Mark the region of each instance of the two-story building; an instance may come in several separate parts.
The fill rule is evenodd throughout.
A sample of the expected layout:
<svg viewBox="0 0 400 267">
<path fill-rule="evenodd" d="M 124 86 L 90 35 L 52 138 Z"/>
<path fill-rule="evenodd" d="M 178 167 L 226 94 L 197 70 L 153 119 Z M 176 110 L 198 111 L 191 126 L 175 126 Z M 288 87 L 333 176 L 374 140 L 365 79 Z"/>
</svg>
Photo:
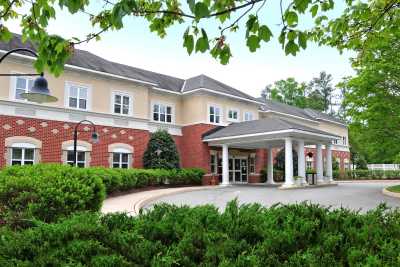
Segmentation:
<svg viewBox="0 0 400 267">
<path fill-rule="evenodd" d="M 0 77 L 0 166 L 32 164 L 46 162 L 74 164 L 73 133 L 76 123 L 85 119 L 93 122 L 100 136 L 99 143 L 91 143 L 91 126 L 81 125 L 78 138 L 78 151 L 76 163 L 79 167 L 100 166 L 119 168 L 142 168 L 142 158 L 151 133 L 160 128 L 166 129 L 174 138 L 179 152 L 182 167 L 199 167 L 208 171 L 203 182 L 208 183 L 214 177 L 219 177 L 222 183 L 260 182 L 260 171 L 268 166 L 268 182 L 273 183 L 273 160 L 277 151 L 284 148 L 286 152 L 285 179 L 289 187 L 293 182 L 292 152 L 298 153 L 298 176 L 304 176 L 305 168 L 316 168 L 319 181 L 329 181 L 332 177 L 332 161 L 336 160 L 342 169 L 349 167 L 348 131 L 345 123 L 335 118 L 314 110 L 297 108 L 273 101 L 256 98 L 202 74 L 188 79 L 181 79 L 109 61 L 86 51 L 76 50 L 59 78 L 45 74 L 53 95 L 59 98 L 57 102 L 45 104 L 31 103 L 21 98 L 20 94 L 29 91 L 33 83 L 33 76 Z M 0 66 L 0 73 L 35 73 L 32 65 L 34 58 L 25 53 L 13 53 Z M 34 49 L 30 43 L 23 44 L 16 34 L 10 43 L 0 43 L 0 53 L 4 54 L 11 49 L 24 47 Z"/>
</svg>

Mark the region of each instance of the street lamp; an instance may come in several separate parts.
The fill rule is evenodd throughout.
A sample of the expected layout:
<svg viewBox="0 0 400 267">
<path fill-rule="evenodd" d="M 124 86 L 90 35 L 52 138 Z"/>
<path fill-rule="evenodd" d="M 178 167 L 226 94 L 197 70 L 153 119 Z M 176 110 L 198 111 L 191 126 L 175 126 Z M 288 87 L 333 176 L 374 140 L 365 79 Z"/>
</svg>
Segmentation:
<svg viewBox="0 0 400 267">
<path fill-rule="evenodd" d="M 97 132 L 96 133 L 96 128 L 94 123 L 88 120 L 82 120 L 75 125 L 74 132 L 74 162 L 73 166 L 75 167 L 77 163 L 77 146 L 78 132 L 78 128 L 81 124 L 85 122 L 91 124 L 93 129 L 92 128 L 92 132 L 91 139 L 93 143 L 98 143 L 99 139 L 99 136 Z"/>
<path fill-rule="evenodd" d="M 28 93 L 21 93 L 21 97 L 29 101 L 37 103 L 41 103 L 56 102 L 57 98 L 51 95 L 48 86 L 48 82 L 43 76 L 43 72 L 39 74 L 0 74 L 0 76 L 40 76 L 35 79 L 33 86 Z M 18 48 L 9 51 L 3 55 L 0 59 L 0 63 L 9 55 L 15 52 L 22 51 L 28 52 L 37 57 L 38 57 L 36 53 L 30 49 L 22 48 Z"/>
</svg>

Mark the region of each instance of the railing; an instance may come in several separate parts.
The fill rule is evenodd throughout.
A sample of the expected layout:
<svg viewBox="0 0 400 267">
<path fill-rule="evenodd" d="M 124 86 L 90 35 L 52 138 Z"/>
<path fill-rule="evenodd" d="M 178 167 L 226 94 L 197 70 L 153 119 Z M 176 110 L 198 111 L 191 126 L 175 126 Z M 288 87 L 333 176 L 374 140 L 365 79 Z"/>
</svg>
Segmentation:
<svg viewBox="0 0 400 267">
<path fill-rule="evenodd" d="M 400 170 L 400 164 L 369 164 L 367 165 L 369 170 Z"/>
</svg>

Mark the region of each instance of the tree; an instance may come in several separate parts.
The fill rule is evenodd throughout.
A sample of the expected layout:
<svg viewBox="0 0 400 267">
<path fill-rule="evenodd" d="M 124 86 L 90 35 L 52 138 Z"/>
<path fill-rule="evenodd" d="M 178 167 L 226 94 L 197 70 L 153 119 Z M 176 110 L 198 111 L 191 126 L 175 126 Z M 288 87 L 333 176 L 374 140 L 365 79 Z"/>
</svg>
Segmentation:
<svg viewBox="0 0 400 267">
<path fill-rule="evenodd" d="M 350 43 L 357 52 L 357 56 L 353 60 L 353 66 L 356 72 L 355 77 L 350 77 L 343 81 L 343 85 L 345 92 L 344 104 L 346 107 L 346 116 L 350 118 L 350 133 L 352 137 L 359 145 L 358 151 L 369 163 L 391 163 L 395 161 L 396 157 L 400 152 L 400 72 L 400 51 L 400 9 L 388 11 L 390 14 L 390 19 L 379 20 L 379 30 L 373 34 L 366 34 L 362 42 L 352 42 Z M 370 13 L 374 14 L 378 11 L 371 9 Z"/>
<path fill-rule="evenodd" d="M 304 105 L 308 108 L 311 108 L 320 111 L 324 111 L 324 99 L 322 95 L 319 91 L 312 91 L 310 92 L 308 92 L 307 96 L 305 100 L 306 104 Z M 310 91 L 310 90 L 308 87 L 308 91 Z"/>
<path fill-rule="evenodd" d="M 274 168 L 278 169 L 276 170 L 280 170 L 284 171 L 285 169 L 285 149 L 281 149 L 277 154 L 275 158 L 275 163 Z M 293 172 L 294 176 L 297 176 L 298 174 L 298 163 L 297 150 L 296 152 L 293 148 L 292 152 L 293 162 Z"/>
<path fill-rule="evenodd" d="M 153 169 L 172 169 L 179 168 L 179 156 L 174 140 L 168 132 L 164 130 L 158 130 L 152 134 L 150 140 L 149 140 L 147 149 L 144 154 L 143 158 L 143 162 L 144 168 Z"/>
<path fill-rule="evenodd" d="M 75 45 L 94 40 L 99 40 L 105 32 L 119 30 L 124 27 L 124 19 L 131 17 L 143 17 L 148 21 L 150 30 L 162 38 L 167 34 L 167 29 L 177 24 L 186 24 L 187 28 L 183 34 L 183 45 L 189 54 L 196 52 L 203 53 L 207 51 L 223 64 L 227 64 L 232 54 L 229 42 L 229 34 L 238 30 L 241 21 L 245 20 L 244 26 L 246 30 L 244 41 L 252 53 L 260 48 L 262 43 L 270 42 L 272 38 L 276 37 L 286 54 L 296 55 L 302 49 L 306 49 L 308 41 L 312 41 L 337 47 L 340 49 L 351 48 L 359 43 L 364 33 L 373 34 L 381 29 L 380 23 L 389 19 L 394 11 L 398 10 L 399 4 L 397 0 L 385 1 L 372 0 L 366 3 L 361 1 L 349 0 L 345 2 L 347 6 L 342 16 L 334 20 L 329 20 L 328 16 L 330 11 L 335 7 L 333 0 L 290 0 L 286 2 L 281 1 L 276 10 L 267 4 L 267 0 L 228 0 L 224 1 L 216 0 L 187 0 L 187 4 L 181 5 L 183 1 L 171 0 L 103 0 L 104 4 L 94 12 L 89 9 L 89 4 L 95 2 L 88 0 L 54 0 L 48 1 L 0 0 L 0 18 L 2 22 L 0 29 L 0 41 L 10 40 L 12 36 L 5 24 L 9 20 L 18 20 L 22 28 L 23 39 L 35 42 L 39 56 L 35 63 L 36 69 L 40 72 L 47 69 L 56 75 L 61 74 L 64 65 L 73 52 Z M 93 27 L 93 31 L 89 33 L 83 38 L 76 37 L 69 39 L 47 33 L 48 22 L 57 17 L 56 6 L 73 14 L 80 13 L 86 14 Z M 280 12 L 281 18 L 278 33 L 275 37 L 261 12 Z M 311 15 L 314 27 L 308 29 L 301 22 L 308 19 Z M 214 23 L 203 23 L 212 19 Z"/>
<path fill-rule="evenodd" d="M 331 83 L 333 78 L 331 74 L 327 74 L 325 71 L 321 71 L 318 77 L 313 78 L 311 82 L 310 81 L 309 89 L 312 93 L 310 94 L 314 94 L 314 97 L 318 95 L 320 97 L 322 97 L 323 105 L 323 111 L 327 113 L 332 113 L 332 100 L 334 88 Z"/>
<path fill-rule="evenodd" d="M 297 106 L 303 108 L 305 107 L 305 83 L 300 84 L 293 78 L 288 78 L 285 80 L 280 80 L 275 82 L 274 85 L 268 85 L 266 88 L 270 95 L 270 99 L 276 100 L 283 103 L 290 105 Z"/>
</svg>

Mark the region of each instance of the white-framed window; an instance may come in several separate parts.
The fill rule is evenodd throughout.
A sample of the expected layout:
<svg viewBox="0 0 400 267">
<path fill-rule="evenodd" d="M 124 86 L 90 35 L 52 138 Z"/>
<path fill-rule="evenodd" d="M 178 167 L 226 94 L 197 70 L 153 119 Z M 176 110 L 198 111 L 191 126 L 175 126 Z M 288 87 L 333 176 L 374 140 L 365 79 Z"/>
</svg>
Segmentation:
<svg viewBox="0 0 400 267">
<path fill-rule="evenodd" d="M 215 105 L 210 105 L 208 109 L 209 121 L 211 123 L 220 124 L 221 122 L 221 118 L 222 112 L 221 108 Z"/>
<path fill-rule="evenodd" d="M 111 111 L 115 114 L 126 115 L 131 115 L 132 113 L 132 96 L 129 94 L 124 93 L 120 92 L 113 92 L 113 101 L 112 105 L 113 111 Z"/>
<path fill-rule="evenodd" d="M 29 144 L 26 145 L 22 144 L 15 144 L 11 149 L 11 165 L 33 165 L 35 161 L 35 147 Z"/>
<path fill-rule="evenodd" d="M 14 92 L 13 92 L 15 101 L 16 100 L 27 101 L 26 99 L 22 98 L 21 94 L 24 93 L 28 93 L 31 89 L 33 85 L 34 81 L 31 77 L 17 76 L 19 77 L 12 77 L 13 80 L 14 78 Z"/>
<path fill-rule="evenodd" d="M 173 121 L 173 108 L 171 105 L 159 103 L 154 103 L 153 106 L 153 121 L 168 123 L 172 123 Z"/>
<path fill-rule="evenodd" d="M 256 156 L 255 154 L 251 154 L 249 158 L 249 172 L 251 173 L 255 173 L 256 160 Z"/>
<path fill-rule="evenodd" d="M 67 101 L 66 106 L 70 108 L 85 110 L 89 110 L 90 98 L 90 88 L 87 86 L 76 84 L 70 83 L 66 83 L 67 97 Z"/>
<path fill-rule="evenodd" d="M 254 120 L 254 117 L 252 112 L 245 112 L 243 116 L 244 116 L 244 121 L 249 121 Z"/>
<path fill-rule="evenodd" d="M 348 159 L 344 159 L 344 169 L 346 170 L 350 170 L 351 169 L 350 166 L 350 161 Z"/>
<path fill-rule="evenodd" d="M 332 142 L 332 144 L 337 145 L 338 143 L 338 139 L 334 139 Z"/>
<path fill-rule="evenodd" d="M 342 138 L 342 143 L 343 145 L 347 145 L 347 138 L 348 137 L 344 136 Z"/>
<path fill-rule="evenodd" d="M 76 167 L 83 168 L 86 166 L 86 151 L 79 150 L 77 151 L 76 160 Z M 74 166 L 74 151 L 72 150 L 68 150 L 67 153 L 67 164 Z"/>
<path fill-rule="evenodd" d="M 218 161 L 217 163 L 218 156 L 217 158 L 217 153 L 211 153 L 210 158 L 210 169 L 212 174 L 217 174 L 217 167 Z"/>
<path fill-rule="evenodd" d="M 113 168 L 121 168 L 125 169 L 129 168 L 129 155 L 131 154 L 125 153 L 113 152 L 112 156 L 113 160 L 112 165 Z"/>
<path fill-rule="evenodd" d="M 228 112 L 228 121 L 232 121 L 236 122 L 239 121 L 239 110 L 237 109 L 229 109 Z"/>
</svg>

